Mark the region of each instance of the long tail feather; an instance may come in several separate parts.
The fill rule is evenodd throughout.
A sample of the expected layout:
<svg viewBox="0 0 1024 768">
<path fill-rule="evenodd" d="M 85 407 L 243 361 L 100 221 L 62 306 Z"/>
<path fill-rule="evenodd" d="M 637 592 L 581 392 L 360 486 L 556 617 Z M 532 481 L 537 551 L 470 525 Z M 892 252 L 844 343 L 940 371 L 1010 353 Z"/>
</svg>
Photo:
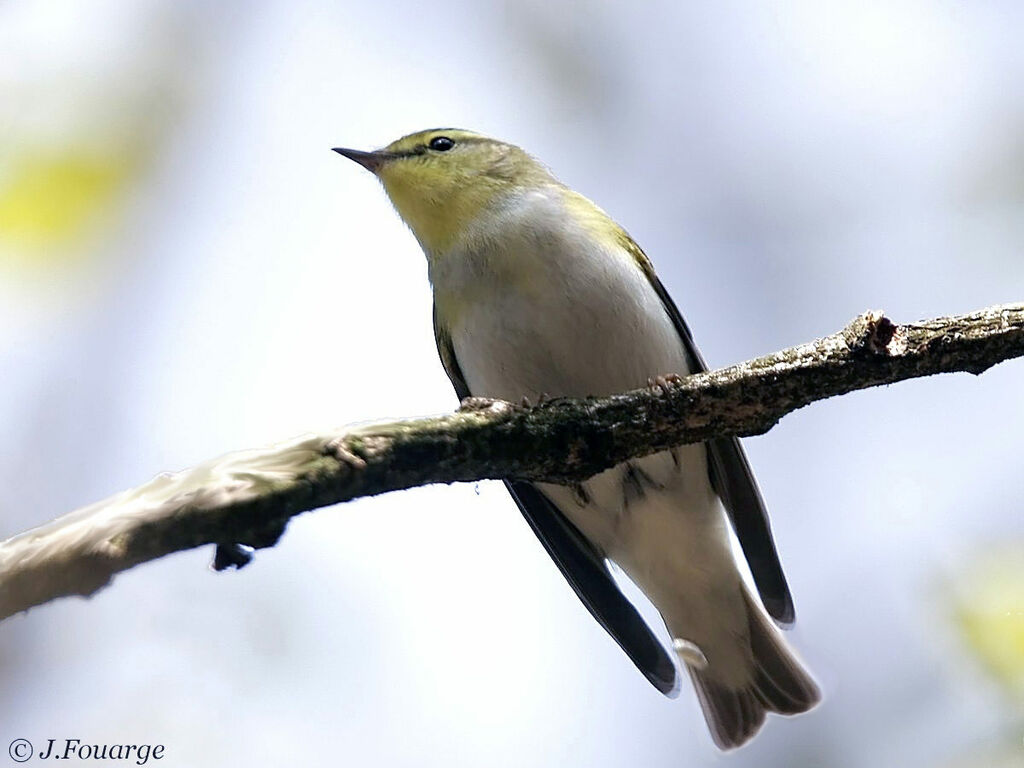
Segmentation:
<svg viewBox="0 0 1024 768">
<path fill-rule="evenodd" d="M 767 711 L 790 716 L 808 711 L 821 700 L 819 688 L 786 644 L 778 630 L 771 624 L 746 590 L 742 587 L 748 614 L 749 634 L 753 663 L 745 686 L 728 686 L 715 679 L 713 668 L 700 669 L 692 665 L 687 666 L 706 720 L 716 744 L 724 750 L 739 747 L 755 735 L 764 723 Z"/>
</svg>

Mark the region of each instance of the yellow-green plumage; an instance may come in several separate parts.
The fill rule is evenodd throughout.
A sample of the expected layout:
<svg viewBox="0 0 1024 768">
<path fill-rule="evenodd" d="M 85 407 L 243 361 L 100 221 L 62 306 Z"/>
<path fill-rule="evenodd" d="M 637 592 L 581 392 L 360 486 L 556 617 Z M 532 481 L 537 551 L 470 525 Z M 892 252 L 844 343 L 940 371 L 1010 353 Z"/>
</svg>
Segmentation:
<svg viewBox="0 0 1024 768">
<path fill-rule="evenodd" d="M 499 208 L 502 199 L 524 188 L 549 190 L 561 197 L 569 213 L 595 240 L 617 244 L 624 255 L 635 260 L 648 275 L 655 275 L 651 263 L 633 239 L 602 210 L 587 198 L 563 185 L 539 162 L 519 147 L 468 131 L 452 129 L 433 129 L 408 135 L 382 148 L 381 153 L 401 158 L 401 162 L 384 163 L 377 172 L 396 210 L 414 233 L 431 262 L 443 259 L 461 239 L 471 241 L 475 233 L 471 225 L 486 212 Z M 462 285 L 457 294 L 442 291 L 434 296 L 438 314 L 443 321 L 454 319 L 466 303 L 473 301 L 472 286 Z M 521 290 L 529 290 L 530 281 L 542 277 L 510 264 L 501 277 Z M 456 150 L 444 153 L 422 152 L 433 137 L 446 136 L 456 141 Z M 471 249 L 477 244 L 470 242 L 464 246 Z"/>
<path fill-rule="evenodd" d="M 375 153 L 338 150 L 373 171 L 426 253 L 435 303 L 435 333 L 441 360 L 458 394 L 505 398 L 606 395 L 643 386 L 653 376 L 704 371 L 704 364 L 681 315 L 657 277 L 650 261 L 624 230 L 587 198 L 561 184 L 546 168 L 518 147 L 466 131 L 439 128 L 406 136 Z M 521 511 L 586 606 L 654 685 L 671 696 L 677 687 L 676 666 L 611 578 L 604 558 L 619 563 L 661 612 L 682 662 L 693 681 L 714 739 L 724 749 L 744 743 L 762 726 L 767 710 L 791 715 L 812 708 L 819 698 L 817 688 L 745 586 L 729 544 L 728 527 L 733 525 L 767 611 L 782 624 L 793 621 L 792 603 L 773 543 L 764 507 L 739 443 L 725 438 L 623 463 L 571 489 L 555 485 L 506 482 Z"/>
<path fill-rule="evenodd" d="M 550 173 L 520 148 L 464 130 L 442 129 L 414 133 L 390 144 L 381 151 L 404 158 L 401 162 L 383 164 L 378 174 L 398 212 L 430 254 L 442 254 L 453 244 L 465 227 L 511 188 L 524 182 L 533 185 L 558 185 Z M 456 150 L 444 153 L 417 152 L 437 136 L 450 137 L 456 142 Z"/>
</svg>

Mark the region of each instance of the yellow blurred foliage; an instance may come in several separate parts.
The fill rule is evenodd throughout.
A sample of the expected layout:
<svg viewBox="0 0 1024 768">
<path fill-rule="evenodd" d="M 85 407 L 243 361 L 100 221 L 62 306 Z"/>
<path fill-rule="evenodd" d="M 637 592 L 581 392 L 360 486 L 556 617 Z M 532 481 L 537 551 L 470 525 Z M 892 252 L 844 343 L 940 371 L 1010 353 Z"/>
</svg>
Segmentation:
<svg viewBox="0 0 1024 768">
<path fill-rule="evenodd" d="M 139 168 L 133 153 L 119 154 L 63 146 L 43 149 L 18 155 L 7 172 L 0 177 L 0 240 L 7 246 L 3 250 L 6 259 L 27 263 L 45 263 L 72 257 L 82 249 L 69 247 L 88 239 L 99 231 L 119 204 L 121 191 Z"/>
<path fill-rule="evenodd" d="M 965 640 L 988 671 L 1013 694 L 1024 697 L 1024 543 L 990 552 L 964 573 L 956 608 L 957 622 Z"/>
</svg>

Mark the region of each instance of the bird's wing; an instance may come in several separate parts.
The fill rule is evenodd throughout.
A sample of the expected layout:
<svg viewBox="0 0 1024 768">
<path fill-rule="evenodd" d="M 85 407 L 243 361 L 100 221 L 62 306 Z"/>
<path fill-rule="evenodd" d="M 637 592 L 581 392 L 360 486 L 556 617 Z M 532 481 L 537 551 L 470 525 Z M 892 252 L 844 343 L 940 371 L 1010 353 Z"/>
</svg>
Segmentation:
<svg viewBox="0 0 1024 768">
<path fill-rule="evenodd" d="M 470 392 L 456 357 L 451 336 L 439 321 L 436 305 L 433 312 L 433 322 L 435 341 L 440 359 L 460 401 L 472 396 Z"/>
<path fill-rule="evenodd" d="M 741 444 L 736 437 L 707 440 L 710 480 L 728 513 L 762 601 L 767 611 L 778 623 L 789 626 L 796 619 L 792 598 L 773 539 L 767 511 Z M 671 319 L 684 345 L 691 373 L 705 372 L 708 368 L 681 313 L 657 276 L 650 261 L 629 235 L 622 231 L 622 244 L 645 273 Z"/>
<path fill-rule="evenodd" d="M 680 687 L 674 663 L 630 601 L 622 594 L 611 575 L 601 554 L 540 490 L 529 482 L 505 480 L 505 484 L 520 510 L 546 550 L 586 607 L 622 648 L 638 668 L 657 689 L 667 695 L 674 696 Z M 460 400 L 472 395 L 459 366 L 451 338 L 439 322 L 435 308 L 434 317 L 435 338 L 442 363 Z"/>
</svg>

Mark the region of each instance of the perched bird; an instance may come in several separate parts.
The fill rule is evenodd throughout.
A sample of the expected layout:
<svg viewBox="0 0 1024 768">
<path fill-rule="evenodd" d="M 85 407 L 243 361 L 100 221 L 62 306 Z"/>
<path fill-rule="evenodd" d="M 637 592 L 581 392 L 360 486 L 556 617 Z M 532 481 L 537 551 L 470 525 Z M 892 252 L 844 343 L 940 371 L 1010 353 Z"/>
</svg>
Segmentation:
<svg viewBox="0 0 1024 768">
<path fill-rule="evenodd" d="M 334 149 L 375 174 L 425 252 L 434 299 L 434 331 L 441 360 L 459 398 L 478 396 L 519 402 L 522 398 L 603 396 L 643 387 L 654 377 L 707 370 L 687 326 L 643 251 L 620 226 L 588 199 L 559 182 L 542 164 L 518 147 L 465 130 L 435 129 L 408 135 L 375 152 Z M 782 626 L 794 621 L 793 604 L 772 537 L 765 508 L 739 441 L 730 437 L 674 449 L 617 465 L 573 487 L 506 480 L 509 490 L 529 524 L 584 604 L 656 688 L 671 697 L 678 692 L 677 665 L 614 581 L 606 561 L 620 566 L 659 610 L 673 641 L 673 649 L 690 675 L 713 738 L 722 750 L 742 745 L 760 729 L 767 711 L 790 715 L 810 710 L 821 698 L 817 687 L 764 611 Z M 733 526 L 761 600 L 748 591 L 730 545 L 729 526 Z"/>
</svg>

